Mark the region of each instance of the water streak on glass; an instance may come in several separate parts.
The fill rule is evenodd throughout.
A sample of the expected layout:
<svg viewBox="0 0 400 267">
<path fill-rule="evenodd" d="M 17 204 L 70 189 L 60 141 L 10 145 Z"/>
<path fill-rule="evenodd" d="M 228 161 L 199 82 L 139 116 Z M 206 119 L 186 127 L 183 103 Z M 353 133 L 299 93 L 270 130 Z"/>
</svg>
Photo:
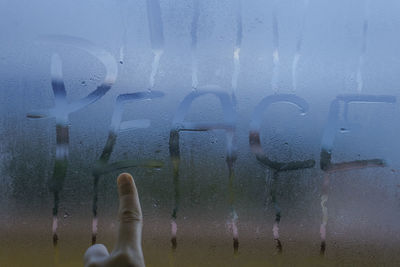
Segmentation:
<svg viewBox="0 0 400 267">
<path fill-rule="evenodd" d="M 160 59 L 164 51 L 164 42 L 163 23 L 161 13 L 160 3 L 159 0 L 146 0 L 147 6 L 147 14 L 150 36 L 151 47 L 154 55 L 152 65 L 152 69 L 149 80 L 149 91 L 153 90 L 155 83 L 155 77 L 158 71 Z"/>
<path fill-rule="evenodd" d="M 298 64 L 301 56 L 301 52 L 303 40 L 303 35 L 308 9 L 309 4 L 309 0 L 304 0 L 304 3 L 302 16 L 300 24 L 300 30 L 297 38 L 296 45 L 296 51 L 293 59 L 292 66 L 292 89 L 294 93 L 297 89 L 297 78 Z"/>
<path fill-rule="evenodd" d="M 297 170 L 308 168 L 312 168 L 315 164 L 315 161 L 311 159 L 302 161 L 279 162 L 272 160 L 266 155 L 261 146 L 260 133 L 263 114 L 266 109 L 271 105 L 275 103 L 288 103 L 297 107 L 302 115 L 306 113 L 309 107 L 307 102 L 303 99 L 293 94 L 275 94 L 266 97 L 260 101 L 253 112 L 250 124 L 249 143 L 252 151 L 256 156 L 257 160 L 265 167 L 272 170 L 271 172 L 272 186 L 270 193 L 275 212 L 275 220 L 272 231 L 278 253 L 281 253 L 283 249 L 282 243 L 279 236 L 279 225 L 281 218 L 281 210 L 278 203 L 276 195 L 277 195 L 277 182 L 279 173 L 284 171 Z"/>
<path fill-rule="evenodd" d="M 321 190 L 321 203 L 320 203 L 322 211 L 322 221 L 320 227 L 320 236 L 321 240 L 320 249 L 320 254 L 324 256 L 326 249 L 326 228 L 328 221 L 328 212 L 327 203 L 329 195 L 329 178 L 330 176 L 328 172 L 324 172 L 324 178 Z"/>
<path fill-rule="evenodd" d="M 127 37 L 128 21 L 127 14 L 128 10 L 127 9 L 127 2 L 125 1 L 117 1 L 119 6 L 120 14 L 122 25 L 123 30 L 122 37 L 122 43 L 119 50 L 119 62 L 120 64 L 124 64 L 125 60 L 127 45 Z"/>
<path fill-rule="evenodd" d="M 57 35 L 42 36 L 39 42 L 47 44 L 54 44 L 70 46 L 84 50 L 102 62 L 106 70 L 106 74 L 103 83 L 87 96 L 77 101 L 70 103 L 67 100 L 67 94 L 64 83 L 62 69 L 62 61 L 58 54 L 53 54 L 51 62 L 51 82 L 55 100 L 55 106 L 52 108 L 32 112 L 26 115 L 29 118 L 50 118 L 54 117 L 56 120 L 56 155 L 53 175 L 48 182 L 49 189 L 53 194 L 54 198 L 52 231 L 53 235 L 53 243 L 56 247 L 59 238 L 57 233 L 58 223 L 58 209 L 60 200 L 59 196 L 62 189 L 67 171 L 68 163 L 69 137 L 69 123 L 68 118 L 69 114 L 85 107 L 97 101 L 109 91 L 117 76 L 117 69 L 115 60 L 111 54 L 86 40 L 74 37 Z"/>
<path fill-rule="evenodd" d="M 273 52 L 272 56 L 273 62 L 273 70 L 271 82 L 271 87 L 274 92 L 278 92 L 279 66 L 280 68 L 279 47 L 279 29 L 277 13 L 278 13 L 277 0 L 273 0 L 272 21 L 272 29 L 273 37 L 272 35 L 273 47 Z"/>
<path fill-rule="evenodd" d="M 139 162 L 135 160 L 125 160 L 112 163 L 108 163 L 115 145 L 118 133 L 122 131 L 140 129 L 144 129 L 150 127 L 150 120 L 146 119 L 131 120 L 127 121 L 122 121 L 122 117 L 125 105 L 131 102 L 159 98 L 163 97 L 164 93 L 157 91 L 150 92 L 139 92 L 127 94 L 122 94 L 117 97 L 115 108 L 113 114 L 108 137 L 104 148 L 95 168 L 93 170 L 92 174 L 94 178 L 94 190 L 92 212 L 93 212 L 92 229 L 92 244 L 96 243 L 97 235 L 98 221 L 97 217 L 98 187 L 99 180 L 101 176 L 109 172 L 133 167 L 152 168 L 158 169 L 164 166 L 162 162 L 155 160 L 143 160 Z"/>
<path fill-rule="evenodd" d="M 241 0 L 237 0 L 235 1 L 236 5 L 236 38 L 233 55 L 234 65 L 234 67 L 232 79 L 232 98 L 235 105 L 236 107 L 236 101 L 237 103 L 236 96 L 237 87 L 239 72 L 240 74 L 240 53 L 242 41 L 242 33 L 243 29 L 242 22 L 242 7 Z"/>
<path fill-rule="evenodd" d="M 364 64 L 365 52 L 366 54 L 367 40 L 368 28 L 369 20 L 370 4 L 370 0 L 365 0 L 365 7 L 364 18 L 362 28 L 362 39 L 361 52 L 359 58 L 358 64 L 356 81 L 357 83 L 357 92 L 361 94 L 363 87 L 363 80 L 362 69 Z"/>
<path fill-rule="evenodd" d="M 231 209 L 231 218 L 228 224 L 232 230 L 234 253 L 238 251 L 239 244 L 238 237 L 238 227 L 237 229 L 238 216 L 234 207 L 235 199 L 233 188 L 234 174 L 234 164 L 236 160 L 236 150 L 234 146 L 234 136 L 236 128 L 236 117 L 235 110 L 230 97 L 227 93 L 220 91 L 220 87 L 212 85 L 201 87 L 186 96 L 179 106 L 172 123 L 172 128 L 170 132 L 169 148 L 171 160 L 173 165 L 174 198 L 175 202 L 172 214 L 171 229 L 171 238 L 172 248 L 175 250 L 177 246 L 177 232 L 178 228 L 177 221 L 177 215 L 180 204 L 180 183 L 179 178 L 180 155 L 179 136 L 180 132 L 189 131 L 200 131 L 223 130 L 226 134 L 226 161 L 228 166 L 229 192 L 229 202 Z M 224 120 L 223 122 L 216 122 L 212 121 L 206 122 L 188 122 L 184 121 L 194 100 L 201 96 L 210 94 L 215 95 L 221 104 Z"/>
<path fill-rule="evenodd" d="M 198 29 L 198 22 L 200 13 L 199 6 L 199 0 L 194 0 L 194 3 L 193 14 L 190 33 L 191 37 L 191 53 L 192 83 L 192 89 L 197 89 L 198 85 L 198 76 L 197 71 L 198 73 L 197 58 L 197 51 L 198 35 L 197 37 Z"/>
<path fill-rule="evenodd" d="M 326 204 L 327 204 L 329 188 L 329 181 L 330 175 L 338 171 L 361 169 L 371 167 L 385 167 L 386 165 L 385 161 L 377 158 L 375 159 L 359 160 L 336 163 L 331 163 L 333 146 L 336 134 L 342 128 L 339 116 L 340 112 L 340 102 L 343 102 L 345 107 L 344 121 L 347 128 L 349 124 L 347 114 L 349 104 L 354 103 L 383 103 L 392 104 L 396 102 L 396 97 L 389 95 L 363 95 L 357 94 L 355 95 L 349 94 L 337 96 L 331 103 L 327 121 L 323 134 L 321 146 L 320 161 L 320 166 L 321 170 L 325 171 L 321 197 L 322 217 L 322 222 L 320 226 L 320 234 L 321 240 L 320 253 L 324 255 L 326 248 L 326 228 L 328 220 L 328 210 Z"/>
</svg>

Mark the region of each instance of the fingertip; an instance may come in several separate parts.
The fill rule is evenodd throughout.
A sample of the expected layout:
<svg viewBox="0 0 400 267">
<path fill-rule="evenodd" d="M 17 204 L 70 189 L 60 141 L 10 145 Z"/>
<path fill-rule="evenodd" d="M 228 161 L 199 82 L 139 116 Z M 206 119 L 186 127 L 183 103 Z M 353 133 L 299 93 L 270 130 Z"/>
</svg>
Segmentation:
<svg viewBox="0 0 400 267">
<path fill-rule="evenodd" d="M 85 265 L 90 262 L 98 262 L 102 260 L 103 260 L 109 256 L 109 253 L 106 247 L 102 244 L 95 244 L 88 248 L 84 255 L 84 259 Z"/>
<path fill-rule="evenodd" d="M 134 190 L 134 181 L 132 176 L 128 173 L 121 173 L 118 177 L 117 179 L 118 189 L 120 195 L 133 194 Z"/>
<path fill-rule="evenodd" d="M 127 173 L 122 173 L 118 176 L 117 181 L 118 185 L 120 186 L 124 184 L 133 184 L 133 178 L 131 174 Z"/>
<path fill-rule="evenodd" d="M 118 176 L 117 180 L 120 205 L 119 203 L 118 217 L 120 222 L 119 227 L 118 242 L 117 240 L 116 250 L 119 250 L 127 248 L 139 248 L 141 245 L 142 215 L 138 193 L 135 183 L 131 175 L 127 173 L 123 173 Z"/>
</svg>

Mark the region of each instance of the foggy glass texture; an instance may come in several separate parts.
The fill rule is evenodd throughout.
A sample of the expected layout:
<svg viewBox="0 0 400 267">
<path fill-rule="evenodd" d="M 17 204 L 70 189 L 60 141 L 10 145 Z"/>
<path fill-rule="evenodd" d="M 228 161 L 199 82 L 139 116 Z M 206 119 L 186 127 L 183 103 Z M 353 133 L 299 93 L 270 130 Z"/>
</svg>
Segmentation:
<svg viewBox="0 0 400 267">
<path fill-rule="evenodd" d="M 335 266 L 400 266 L 400 161 L 398 156 L 400 125 L 400 52 L 400 2 L 395 0 L 250 0 L 69 0 L 0 0 L 0 266 L 82 266 L 83 253 L 93 243 L 105 243 L 111 250 L 116 238 L 118 201 L 115 178 L 122 172 L 131 172 L 138 188 L 144 217 L 143 248 L 147 266 Z"/>
</svg>

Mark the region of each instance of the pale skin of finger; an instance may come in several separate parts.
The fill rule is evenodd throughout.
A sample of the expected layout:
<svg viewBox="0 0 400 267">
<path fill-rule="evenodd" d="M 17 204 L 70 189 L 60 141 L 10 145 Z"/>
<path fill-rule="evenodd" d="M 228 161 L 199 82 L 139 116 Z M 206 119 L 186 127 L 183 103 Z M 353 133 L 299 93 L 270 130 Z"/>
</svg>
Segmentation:
<svg viewBox="0 0 400 267">
<path fill-rule="evenodd" d="M 137 190 L 133 179 L 131 175 L 127 173 L 123 173 L 118 176 L 117 180 L 119 199 L 119 209 L 118 213 L 119 225 L 117 242 L 114 250 L 109 256 L 107 249 L 101 244 L 91 246 L 85 254 L 84 258 L 85 266 L 97 266 L 101 267 L 118 266 L 141 267 L 145 266 L 141 244 L 142 228 L 143 222 L 142 217 L 142 213 Z"/>
<path fill-rule="evenodd" d="M 104 262 L 109 256 L 109 254 L 107 248 L 102 244 L 96 244 L 90 247 L 89 247 L 84 256 L 84 262 L 85 266 L 90 266 L 94 264 L 95 263 Z"/>
<path fill-rule="evenodd" d="M 134 182 L 132 178 L 129 174 L 121 174 L 118 178 L 118 183 L 119 201 L 120 199 L 118 217 L 120 223 L 119 228 L 118 238 L 115 250 L 131 249 L 136 250 L 141 249 L 142 221 L 142 213 L 137 190 Z"/>
</svg>

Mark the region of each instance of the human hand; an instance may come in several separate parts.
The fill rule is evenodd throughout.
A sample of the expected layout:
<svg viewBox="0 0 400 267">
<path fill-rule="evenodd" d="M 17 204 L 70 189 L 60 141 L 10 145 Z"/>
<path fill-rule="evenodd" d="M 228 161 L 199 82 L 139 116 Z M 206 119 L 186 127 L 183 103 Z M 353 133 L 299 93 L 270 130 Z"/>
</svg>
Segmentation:
<svg viewBox="0 0 400 267">
<path fill-rule="evenodd" d="M 117 242 L 113 251 L 110 255 L 106 247 L 102 244 L 96 244 L 88 248 L 84 256 L 84 261 L 85 267 L 112 267 L 116 266 L 121 267 L 145 267 L 141 243 L 142 229 L 143 222 L 142 217 L 142 213 L 137 190 L 133 179 L 131 175 L 127 173 L 122 173 L 117 178 L 119 201 L 119 209 L 118 213 L 119 225 Z"/>
</svg>

